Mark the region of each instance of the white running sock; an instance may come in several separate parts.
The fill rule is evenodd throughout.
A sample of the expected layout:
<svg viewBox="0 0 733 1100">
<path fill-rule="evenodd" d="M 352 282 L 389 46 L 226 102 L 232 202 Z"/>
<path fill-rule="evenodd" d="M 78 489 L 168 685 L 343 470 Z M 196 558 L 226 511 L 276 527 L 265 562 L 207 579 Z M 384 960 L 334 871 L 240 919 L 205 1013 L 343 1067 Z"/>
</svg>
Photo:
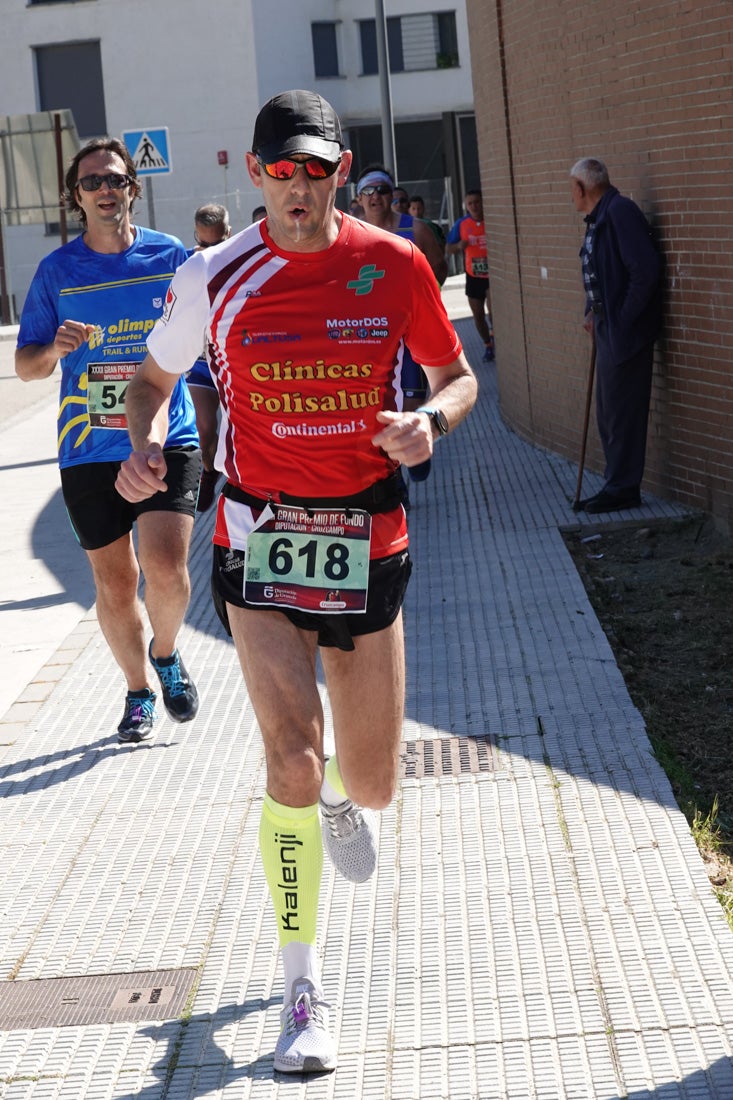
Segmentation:
<svg viewBox="0 0 733 1100">
<path fill-rule="evenodd" d="M 293 982 L 304 977 L 311 981 L 318 991 L 322 993 L 322 983 L 319 964 L 315 945 L 291 941 L 283 946 L 281 950 L 284 973 L 284 1000 L 287 1004 L 291 993 Z"/>
<path fill-rule="evenodd" d="M 320 792 L 320 798 L 327 806 L 334 807 L 340 805 L 348 798 L 341 777 L 336 756 L 334 755 L 327 760 L 324 771 L 324 777 Z"/>
</svg>

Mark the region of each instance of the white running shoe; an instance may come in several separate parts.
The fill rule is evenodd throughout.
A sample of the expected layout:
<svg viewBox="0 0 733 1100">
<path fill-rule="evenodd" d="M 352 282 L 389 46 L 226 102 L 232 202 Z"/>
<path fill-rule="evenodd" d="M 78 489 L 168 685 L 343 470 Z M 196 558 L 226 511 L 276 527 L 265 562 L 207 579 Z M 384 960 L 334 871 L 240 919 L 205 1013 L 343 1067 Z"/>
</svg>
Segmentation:
<svg viewBox="0 0 733 1100">
<path fill-rule="evenodd" d="M 322 829 L 324 845 L 335 868 L 348 880 L 357 883 L 365 882 L 375 871 L 377 854 L 376 837 L 376 818 L 372 812 L 358 807 L 348 799 L 336 806 L 328 806 L 321 799 Z"/>
<path fill-rule="evenodd" d="M 335 1045 L 329 1031 L 328 1006 L 310 980 L 304 977 L 293 982 L 289 1001 L 281 1012 L 282 1029 L 274 1052 L 274 1070 L 285 1073 L 315 1073 L 332 1071 L 336 1068 L 337 1060 Z"/>
</svg>

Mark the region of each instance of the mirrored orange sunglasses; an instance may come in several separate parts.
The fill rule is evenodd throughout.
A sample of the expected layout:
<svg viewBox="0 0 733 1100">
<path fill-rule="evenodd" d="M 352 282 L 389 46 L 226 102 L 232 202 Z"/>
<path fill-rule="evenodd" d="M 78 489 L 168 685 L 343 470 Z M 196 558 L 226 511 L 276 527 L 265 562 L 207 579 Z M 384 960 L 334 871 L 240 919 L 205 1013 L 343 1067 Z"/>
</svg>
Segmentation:
<svg viewBox="0 0 733 1100">
<path fill-rule="evenodd" d="M 302 167 L 310 179 L 324 179 L 333 175 L 339 167 L 340 159 L 334 163 L 315 157 L 300 161 L 289 159 L 282 159 L 272 162 L 266 162 L 258 157 L 258 162 L 270 178 L 282 180 L 290 180 L 295 174 L 298 168 Z"/>
</svg>

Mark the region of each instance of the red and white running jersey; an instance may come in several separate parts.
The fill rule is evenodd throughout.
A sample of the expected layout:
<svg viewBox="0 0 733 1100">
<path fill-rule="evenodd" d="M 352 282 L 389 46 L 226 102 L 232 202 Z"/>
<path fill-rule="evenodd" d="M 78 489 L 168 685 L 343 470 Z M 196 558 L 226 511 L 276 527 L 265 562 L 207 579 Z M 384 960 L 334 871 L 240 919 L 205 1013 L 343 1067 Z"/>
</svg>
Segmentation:
<svg viewBox="0 0 733 1100">
<path fill-rule="evenodd" d="M 349 497 L 391 474 L 398 465 L 370 441 L 381 428 L 376 413 L 402 409 L 401 368 L 405 341 L 416 360 L 425 366 L 446 366 L 456 359 L 462 347 L 445 311 L 434 276 L 422 253 L 410 242 L 344 215 L 336 242 L 327 249 L 312 253 L 282 252 L 269 237 L 265 221 L 256 223 L 217 247 L 199 251 L 177 270 L 169 289 L 164 312 L 148 339 L 148 350 L 162 369 L 179 375 L 199 356 L 203 338 L 220 400 L 222 416 L 216 465 L 232 484 L 260 498 L 278 500 L 281 492 L 301 498 Z M 373 518 L 372 557 L 393 553 L 407 545 L 405 517 L 402 508 Z M 220 500 L 215 543 L 240 546 L 247 533 L 231 531 L 232 500 Z"/>
</svg>

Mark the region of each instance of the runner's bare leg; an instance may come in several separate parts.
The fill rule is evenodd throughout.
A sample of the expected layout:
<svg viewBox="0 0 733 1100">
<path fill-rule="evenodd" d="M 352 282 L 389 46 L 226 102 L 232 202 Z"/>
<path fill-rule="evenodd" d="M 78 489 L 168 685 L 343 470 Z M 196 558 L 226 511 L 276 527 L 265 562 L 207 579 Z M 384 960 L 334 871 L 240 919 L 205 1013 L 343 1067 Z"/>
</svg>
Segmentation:
<svg viewBox="0 0 733 1100">
<path fill-rule="evenodd" d="M 173 512 L 148 512 L 138 516 L 138 550 L 140 565 L 145 578 L 145 605 L 154 634 L 153 655 L 157 658 L 169 657 L 176 647 L 177 639 L 190 599 L 190 581 L 187 564 L 188 553 L 193 524 L 193 517 Z"/>
<path fill-rule="evenodd" d="M 142 606 L 138 597 L 139 569 L 133 546 L 131 534 L 126 534 L 107 546 L 86 552 L 91 566 L 96 589 L 96 609 L 98 622 L 111 651 L 127 682 L 128 691 L 139 691 L 149 686 L 145 645 Z"/>
<path fill-rule="evenodd" d="M 286 806 L 303 807 L 318 803 L 323 774 L 323 712 L 317 685 L 315 668 L 317 641 L 317 633 L 298 629 L 281 612 L 240 608 L 227 603 L 229 622 L 248 692 L 256 714 L 264 742 L 267 762 L 267 792 L 277 802 Z"/>
<path fill-rule="evenodd" d="M 268 766 L 267 789 L 272 798 L 285 805 L 306 806 L 317 802 L 323 777 L 323 715 L 315 669 L 317 633 L 299 630 L 278 612 L 243 609 L 227 604 L 230 625 L 248 690 L 264 740 Z M 381 809 L 390 803 L 396 782 L 404 708 L 404 644 L 401 615 L 385 630 L 355 638 L 353 653 L 324 646 L 320 651 L 334 720 L 334 732 L 340 771 L 348 796 L 362 806 Z"/>
<path fill-rule="evenodd" d="M 394 623 L 379 632 L 354 637 L 355 652 L 347 652 L 332 648 L 321 648 L 321 655 L 333 717 L 336 754 L 342 779 L 348 795 L 357 805 L 382 810 L 391 802 L 396 784 L 404 713 L 405 670 L 402 616 L 401 611 Z"/>
</svg>

